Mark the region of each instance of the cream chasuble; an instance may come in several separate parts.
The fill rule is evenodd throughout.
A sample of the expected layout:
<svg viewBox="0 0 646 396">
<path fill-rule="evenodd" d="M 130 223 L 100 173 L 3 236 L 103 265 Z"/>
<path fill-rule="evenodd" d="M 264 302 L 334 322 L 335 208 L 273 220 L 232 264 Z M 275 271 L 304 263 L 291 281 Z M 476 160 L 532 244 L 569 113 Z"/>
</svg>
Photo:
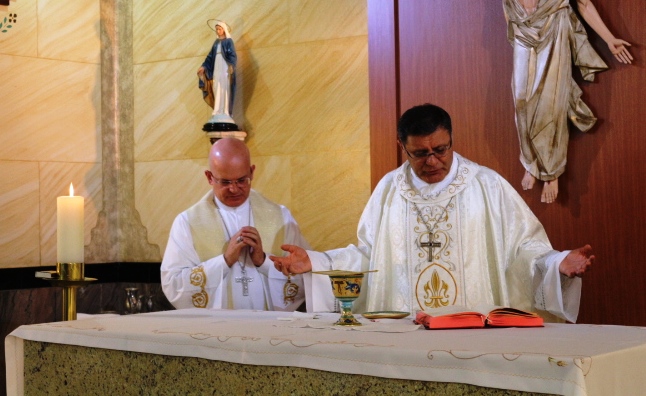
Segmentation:
<svg viewBox="0 0 646 396">
<path fill-rule="evenodd" d="M 480 304 L 492 304 L 539 312 L 546 320 L 556 321 L 555 316 L 575 322 L 579 304 L 581 279 L 562 278 L 558 271 L 558 264 L 567 253 L 553 250 L 541 224 L 514 189 L 499 175 L 454 153 L 453 167 L 442 186 L 426 185 L 419 189 L 414 187 L 412 173 L 408 162 L 385 176 L 375 189 L 363 213 L 358 230 L 359 243 L 324 253 L 309 252 L 314 270 L 339 269 L 359 271 L 378 270 L 365 276 L 361 296 L 354 304 L 354 312 L 397 310 L 409 312 L 452 305 L 474 306 Z M 319 290 L 314 294 L 322 301 L 329 301 L 330 291 Z M 439 243 L 439 247 L 429 247 L 429 242 Z M 324 309 L 315 300 L 315 309 Z"/>
</svg>

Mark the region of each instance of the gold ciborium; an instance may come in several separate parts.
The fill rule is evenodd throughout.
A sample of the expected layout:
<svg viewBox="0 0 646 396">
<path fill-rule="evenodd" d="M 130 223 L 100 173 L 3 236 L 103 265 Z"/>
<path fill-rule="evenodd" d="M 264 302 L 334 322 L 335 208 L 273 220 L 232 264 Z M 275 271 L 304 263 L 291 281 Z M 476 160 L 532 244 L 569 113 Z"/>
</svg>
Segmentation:
<svg viewBox="0 0 646 396">
<path fill-rule="evenodd" d="M 340 301 L 341 305 L 341 316 L 338 321 L 333 325 L 344 326 L 359 326 L 363 325 L 352 315 L 352 304 L 359 296 L 361 291 L 361 287 L 364 276 L 364 272 L 358 272 L 334 270 L 335 271 L 326 271 L 312 272 L 316 274 L 328 275 L 330 279 L 333 293 L 336 299 Z"/>
</svg>

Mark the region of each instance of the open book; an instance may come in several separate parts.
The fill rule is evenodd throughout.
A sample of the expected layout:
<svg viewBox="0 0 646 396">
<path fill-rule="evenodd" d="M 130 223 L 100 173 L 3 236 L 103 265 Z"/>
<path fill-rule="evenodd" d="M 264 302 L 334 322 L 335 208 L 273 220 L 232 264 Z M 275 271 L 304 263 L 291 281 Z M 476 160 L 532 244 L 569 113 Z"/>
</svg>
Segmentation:
<svg viewBox="0 0 646 396">
<path fill-rule="evenodd" d="M 415 323 L 423 325 L 427 329 L 477 328 L 490 327 L 539 327 L 543 326 L 543 319 L 535 313 L 528 312 L 512 308 L 489 305 L 480 305 L 471 310 L 461 306 L 452 306 L 424 311 L 419 311 L 416 316 Z"/>
</svg>

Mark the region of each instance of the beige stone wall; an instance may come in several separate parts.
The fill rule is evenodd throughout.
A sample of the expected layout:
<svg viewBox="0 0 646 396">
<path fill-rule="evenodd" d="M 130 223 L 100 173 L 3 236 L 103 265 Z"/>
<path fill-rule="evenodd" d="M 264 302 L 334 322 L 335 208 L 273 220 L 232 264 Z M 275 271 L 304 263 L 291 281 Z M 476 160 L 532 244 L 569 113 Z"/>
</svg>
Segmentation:
<svg viewBox="0 0 646 396">
<path fill-rule="evenodd" d="M 224 20 L 231 26 L 238 57 L 238 87 L 234 109 L 234 119 L 249 135 L 248 141 L 257 170 L 253 186 L 270 198 L 290 208 L 310 242 L 318 249 L 334 248 L 356 241 L 356 225 L 369 193 L 369 158 L 367 18 L 366 0 L 305 1 L 297 0 L 215 1 L 203 2 L 201 7 L 193 7 L 177 0 L 162 8 L 154 2 L 135 2 L 134 14 L 136 181 L 136 206 L 148 231 L 150 241 L 164 248 L 172 220 L 205 193 L 209 187 L 203 174 L 209 147 L 201 128 L 210 116 L 210 109 L 202 100 L 198 90 L 196 72 L 210 49 L 215 36 L 205 23 L 210 17 Z"/>
<path fill-rule="evenodd" d="M 101 209 L 102 179 L 101 169 L 100 78 L 99 2 L 95 0 L 56 1 L 20 0 L 0 8 L 0 21 L 10 14 L 17 14 L 16 21 L 6 33 L 0 33 L 0 228 L 0 268 L 46 265 L 54 265 L 56 258 L 56 196 L 68 195 L 69 184 L 73 182 L 76 193 L 86 197 L 85 214 L 86 244 L 90 241 L 90 230 L 96 222 L 97 214 Z"/>
<path fill-rule="evenodd" d="M 257 168 L 254 188 L 291 209 L 311 244 L 318 249 L 334 248 L 354 242 L 357 221 L 370 192 L 368 101 L 367 14 L 365 0 L 267 0 L 225 1 L 171 0 L 133 3 L 134 127 L 134 204 L 148 233 L 148 241 L 164 250 L 172 219 L 209 189 L 203 174 L 210 145 L 201 128 L 211 113 L 198 92 L 196 72 L 216 37 L 206 24 L 208 18 L 224 19 L 230 24 L 238 55 L 238 88 L 233 118 L 249 135 L 248 141 Z M 72 2 L 21 0 L 0 8 L 0 17 L 17 12 L 19 20 L 9 32 L 0 34 L 0 93 L 3 97 L 0 115 L 0 268 L 55 264 L 56 255 L 55 197 L 66 194 L 70 181 L 86 199 L 86 244 L 102 207 L 100 46 L 99 0 L 76 0 Z"/>
</svg>

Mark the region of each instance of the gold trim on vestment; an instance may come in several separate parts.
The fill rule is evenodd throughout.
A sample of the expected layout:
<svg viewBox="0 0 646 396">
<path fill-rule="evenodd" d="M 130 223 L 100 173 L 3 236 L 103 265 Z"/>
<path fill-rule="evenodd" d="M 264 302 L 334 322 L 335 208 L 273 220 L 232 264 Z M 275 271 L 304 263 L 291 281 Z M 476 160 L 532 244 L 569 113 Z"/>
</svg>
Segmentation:
<svg viewBox="0 0 646 396">
<path fill-rule="evenodd" d="M 205 290 L 205 286 L 207 282 L 207 277 L 204 271 L 203 265 L 192 269 L 191 271 L 190 280 L 191 284 L 195 286 L 200 287 L 201 291 L 192 295 L 192 301 L 194 306 L 198 308 L 206 308 L 208 303 L 208 294 Z"/>
</svg>

